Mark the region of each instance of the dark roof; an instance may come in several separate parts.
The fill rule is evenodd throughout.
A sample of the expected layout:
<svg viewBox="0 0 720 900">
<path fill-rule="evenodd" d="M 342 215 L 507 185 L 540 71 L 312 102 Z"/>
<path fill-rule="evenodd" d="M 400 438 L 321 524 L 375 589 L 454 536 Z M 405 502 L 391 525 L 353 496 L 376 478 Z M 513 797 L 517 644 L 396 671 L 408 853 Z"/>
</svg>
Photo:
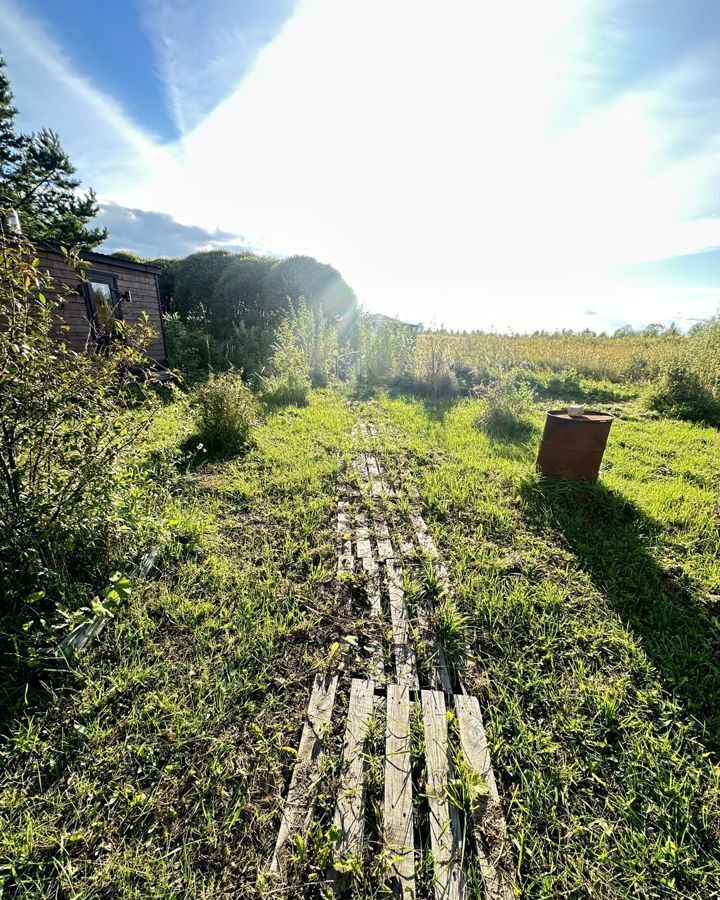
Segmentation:
<svg viewBox="0 0 720 900">
<path fill-rule="evenodd" d="M 159 267 L 143 263 L 139 263 L 108 254 L 104 254 L 93 251 L 81 251 L 79 255 L 82 260 L 98 265 L 109 264 L 130 269 L 148 272 L 152 274 L 160 274 L 162 270 Z M 61 254 L 61 245 L 45 241 L 35 241 L 36 244 L 52 252 Z"/>
</svg>

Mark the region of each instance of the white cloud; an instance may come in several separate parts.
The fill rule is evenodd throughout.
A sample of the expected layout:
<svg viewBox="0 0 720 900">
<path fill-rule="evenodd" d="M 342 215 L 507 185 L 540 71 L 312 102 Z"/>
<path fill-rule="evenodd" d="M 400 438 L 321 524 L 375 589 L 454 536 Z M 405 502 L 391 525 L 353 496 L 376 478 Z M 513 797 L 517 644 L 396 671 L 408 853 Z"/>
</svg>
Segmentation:
<svg viewBox="0 0 720 900">
<path fill-rule="evenodd" d="M 0 18 L 3 24 L 0 49 L 6 60 L 16 103 L 20 110 L 19 125 L 31 129 L 47 126 L 58 132 L 74 163 L 82 174 L 89 173 L 96 182 L 108 178 L 130 181 L 141 174 L 144 179 L 147 166 L 155 167 L 166 152 L 156 146 L 152 139 L 128 117 L 117 100 L 98 91 L 87 77 L 80 74 L 44 23 L 29 16 L 15 0 L 0 0 Z"/>
<path fill-rule="evenodd" d="M 168 96 L 169 105 L 179 132 L 184 133 L 196 125 L 219 100 L 231 93 L 257 51 L 266 41 L 268 28 L 282 17 L 286 3 L 281 0 L 264 1 L 251 11 L 246 4 L 231 0 L 179 3 L 175 0 L 135 0 L 142 27 L 153 47 L 159 74 Z"/>
<path fill-rule="evenodd" d="M 622 0 L 558 0 L 541 6 L 534 0 L 506 0 L 502 3 L 451 0 L 443 5 L 425 0 L 304 0 L 277 38 L 260 53 L 251 72 L 225 101 L 172 147 L 161 150 L 138 135 L 108 155 L 118 167 L 87 166 L 103 195 L 126 206 L 167 211 L 181 222 L 243 234 L 279 252 L 308 252 L 336 265 L 370 308 L 465 327 L 603 326 L 622 321 L 654 319 L 714 310 L 718 301 L 706 293 L 630 288 L 614 271 L 627 263 L 665 258 L 720 245 L 720 222 L 707 195 L 720 173 L 720 138 L 710 130 L 720 91 L 712 92 L 713 46 L 669 65 L 662 73 L 597 104 L 598 87 L 623 35 L 606 24 L 607 13 Z M 178 104 L 191 99 L 192 65 L 183 73 L 178 41 L 167 39 L 166 82 L 175 86 Z M 163 9 L 163 0 L 153 0 L 147 10 Z M 587 319 L 588 305 L 599 314 Z"/>
</svg>

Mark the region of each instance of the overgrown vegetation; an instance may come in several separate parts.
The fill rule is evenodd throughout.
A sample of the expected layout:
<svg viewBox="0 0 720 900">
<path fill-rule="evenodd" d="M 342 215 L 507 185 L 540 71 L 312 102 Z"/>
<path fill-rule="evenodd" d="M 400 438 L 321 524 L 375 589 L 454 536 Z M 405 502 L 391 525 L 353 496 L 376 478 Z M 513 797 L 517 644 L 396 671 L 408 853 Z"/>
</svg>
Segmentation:
<svg viewBox="0 0 720 900">
<path fill-rule="evenodd" d="M 67 291 L 41 270 L 32 246 L 20 237 L 3 237 L 0 268 L 0 542 L 0 589 L 4 598 L 2 617 L 4 637 L 15 643 L 21 633 L 32 642 L 47 640 L 53 627 L 103 585 L 114 565 L 120 564 L 149 517 L 156 491 L 148 470 L 136 465 L 139 446 L 153 416 L 155 393 L 143 352 L 151 333 L 146 323 L 133 327 L 118 321 L 114 340 L 95 352 L 77 353 L 63 343 L 56 313 Z"/>
<path fill-rule="evenodd" d="M 358 309 L 355 295 L 336 270 L 309 257 L 292 257 L 281 259 L 218 250 L 195 253 L 182 260 L 158 260 L 163 266 L 163 296 L 167 310 L 166 329 L 170 362 L 187 376 L 196 377 L 206 370 L 242 369 L 250 379 L 267 374 L 271 359 L 288 341 L 277 333 L 288 320 L 308 361 L 313 384 L 327 384 L 338 346 L 356 343 Z"/>
<path fill-rule="evenodd" d="M 649 383 L 644 396 L 645 402 L 650 409 L 675 418 L 720 425 L 720 393 L 715 397 L 712 390 L 706 384 L 708 379 L 702 377 L 696 366 L 691 366 L 684 360 L 674 360 L 663 366 L 654 380 Z"/>
<path fill-rule="evenodd" d="M 515 370 L 506 373 L 500 372 L 487 383 L 479 387 L 477 393 L 482 399 L 481 411 L 476 418 L 476 425 L 492 436 L 505 439 L 517 439 L 528 435 L 532 430 L 530 415 L 534 405 L 535 396 L 531 386 L 521 373 Z M 563 393 L 568 393 L 565 384 Z"/>
<path fill-rule="evenodd" d="M 435 599 L 444 647 L 465 656 L 464 682 L 480 698 L 518 869 L 518 888 L 525 897 L 703 898 L 720 892 L 720 778 L 714 761 L 720 744 L 720 721 L 716 707 L 720 635 L 713 607 L 720 590 L 717 516 L 720 438 L 715 428 L 649 417 L 634 400 L 618 408 L 600 486 L 583 493 L 543 484 L 533 475 L 536 442 L 548 398 L 523 406 L 535 440 L 497 440 L 475 426 L 485 398 L 439 401 L 378 394 L 354 410 L 334 391 L 310 391 L 307 406 L 269 407 L 259 417 L 248 453 L 228 459 L 207 458 L 186 472 L 174 508 L 174 532 L 161 573 L 136 589 L 100 645 L 78 661 L 72 691 L 55 681 L 49 698 L 31 697 L 8 732 L 0 757 L 4 775 L 0 801 L 0 882 L 10 896 L 39 898 L 58 893 L 158 898 L 234 893 L 253 896 L 270 859 L 313 671 L 363 672 L 359 613 L 336 597 L 334 517 L 339 460 L 352 449 L 351 429 L 358 418 L 378 424 L 378 447 L 395 482 L 419 487 L 422 508 L 449 570 L 453 598 L 444 595 L 432 562 L 422 559 L 416 588 Z M 330 734 L 319 826 L 294 850 L 295 897 L 318 897 L 332 842 L 332 795 L 342 743 L 342 716 Z M 160 409 L 147 439 L 154 455 L 175 457 L 190 433 L 183 399 Z M 382 858 L 349 860 L 362 900 L 373 898 Z M 381 725 L 370 750 L 370 810 L 382 802 Z M 452 789 L 478 791 L 482 786 L 458 784 Z"/>
</svg>

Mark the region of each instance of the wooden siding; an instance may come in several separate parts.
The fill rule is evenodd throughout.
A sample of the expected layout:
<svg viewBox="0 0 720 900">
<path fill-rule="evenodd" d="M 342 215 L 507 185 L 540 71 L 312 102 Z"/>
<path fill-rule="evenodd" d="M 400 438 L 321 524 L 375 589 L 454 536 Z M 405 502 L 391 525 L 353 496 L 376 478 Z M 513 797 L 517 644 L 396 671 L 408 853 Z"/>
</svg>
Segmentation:
<svg viewBox="0 0 720 900">
<path fill-rule="evenodd" d="M 147 313 L 154 334 L 148 349 L 148 357 L 159 363 L 166 362 L 166 352 L 162 328 L 161 309 L 155 273 L 151 270 L 123 265 L 123 261 L 104 256 L 101 260 L 93 257 L 83 264 L 84 271 L 115 275 L 119 294 L 130 291 L 132 296 L 131 302 L 122 301 L 122 318 L 130 324 L 140 321 L 143 313 Z M 65 299 L 57 308 L 57 335 L 74 350 L 81 351 L 87 347 L 90 339 L 90 324 L 87 304 L 78 273 L 66 264 L 61 253 L 42 248 L 38 252 L 41 268 L 48 271 L 55 281 L 57 289 L 54 293 L 61 293 Z M 61 286 L 68 286 L 78 293 L 61 292 Z"/>
</svg>

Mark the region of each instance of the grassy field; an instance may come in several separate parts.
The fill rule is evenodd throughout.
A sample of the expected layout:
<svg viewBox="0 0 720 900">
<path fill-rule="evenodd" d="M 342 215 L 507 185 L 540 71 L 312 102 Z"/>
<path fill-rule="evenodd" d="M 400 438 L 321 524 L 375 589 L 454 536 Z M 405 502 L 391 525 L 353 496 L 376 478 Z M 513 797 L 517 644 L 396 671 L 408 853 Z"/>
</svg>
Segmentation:
<svg viewBox="0 0 720 900">
<path fill-rule="evenodd" d="M 397 483 L 417 485 L 427 520 L 450 570 L 468 662 L 468 688 L 480 696 L 517 863 L 519 897 L 711 897 L 720 895 L 720 632 L 717 615 L 720 586 L 720 434 L 710 427 L 647 417 L 623 391 L 606 396 L 616 413 L 601 484 L 581 496 L 541 483 L 532 472 L 544 405 L 531 409 L 531 426 L 517 440 L 491 438 L 475 425 L 483 402 L 466 399 L 438 404 L 379 393 L 352 407 L 341 394 L 316 390 L 306 408 L 269 413 L 256 430 L 256 445 L 242 456 L 198 462 L 184 469 L 174 507 L 174 534 L 157 568 L 71 674 L 47 673 L 39 679 L 0 750 L 0 897 L 145 898 L 253 897 L 265 893 L 257 876 L 271 855 L 313 672 L 332 667 L 354 672 L 362 623 L 336 596 L 334 516 L 339 472 L 355 446 L 349 432 L 359 416 L 376 423 L 385 466 Z M 163 410 L 153 438 L 158 447 L 187 440 L 187 408 L 182 401 Z M 291 896 L 320 896 L 324 862 L 315 843 L 299 866 L 300 882 Z"/>
</svg>

